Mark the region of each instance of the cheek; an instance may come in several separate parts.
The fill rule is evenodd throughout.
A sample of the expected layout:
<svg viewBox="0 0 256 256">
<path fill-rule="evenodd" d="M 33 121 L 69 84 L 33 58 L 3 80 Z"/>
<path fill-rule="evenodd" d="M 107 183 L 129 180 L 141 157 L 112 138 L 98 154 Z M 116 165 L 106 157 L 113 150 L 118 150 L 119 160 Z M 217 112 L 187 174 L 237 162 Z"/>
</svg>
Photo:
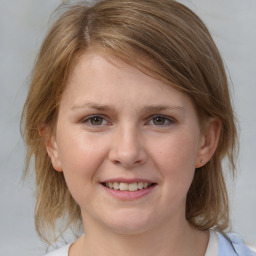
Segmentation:
<svg viewBox="0 0 256 256">
<path fill-rule="evenodd" d="M 155 155 L 154 160 L 159 170 L 161 170 L 162 178 L 169 183 L 171 183 L 173 187 L 182 186 L 189 187 L 192 181 L 194 175 L 198 144 L 196 135 L 191 137 L 189 133 L 181 133 L 171 137 L 171 135 L 164 140 L 159 142 L 154 148 L 154 153 L 151 155 Z"/>
<path fill-rule="evenodd" d="M 99 140 L 85 134 L 84 132 L 71 133 L 65 132 L 59 133 L 59 149 L 60 159 L 64 175 L 68 186 L 71 192 L 75 189 L 82 186 L 85 187 L 89 185 L 89 183 L 94 182 L 95 174 L 98 169 L 104 160 L 106 153 L 106 147 Z"/>
</svg>

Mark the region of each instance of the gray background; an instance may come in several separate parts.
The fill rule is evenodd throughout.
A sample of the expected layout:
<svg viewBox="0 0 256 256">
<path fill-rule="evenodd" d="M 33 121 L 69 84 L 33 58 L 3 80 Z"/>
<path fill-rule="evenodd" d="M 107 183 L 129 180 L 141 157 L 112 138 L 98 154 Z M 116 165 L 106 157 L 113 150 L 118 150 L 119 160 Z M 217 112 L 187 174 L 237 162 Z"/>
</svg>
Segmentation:
<svg viewBox="0 0 256 256">
<path fill-rule="evenodd" d="M 1 88 L 0 99 L 0 211 L 0 255 L 12 256 L 17 255 L 22 256 L 43 255 L 46 247 L 38 238 L 34 230 L 33 217 L 34 200 L 33 195 L 33 176 L 23 184 L 20 182 L 24 161 L 25 152 L 19 129 L 19 119 L 26 94 L 30 71 L 36 54 L 43 36 L 48 26 L 48 17 L 62 0 L 0 0 L 0 84 Z M 240 124 L 240 138 L 239 173 L 235 185 L 228 179 L 232 206 L 231 208 L 233 229 L 244 237 L 249 242 L 256 243 L 256 224 L 255 220 L 256 206 L 255 188 L 256 172 L 255 168 L 256 148 L 256 100 L 256 0 L 188 0 L 183 2 L 195 11 L 207 24 L 221 52 L 233 82 L 233 100 Z"/>
</svg>

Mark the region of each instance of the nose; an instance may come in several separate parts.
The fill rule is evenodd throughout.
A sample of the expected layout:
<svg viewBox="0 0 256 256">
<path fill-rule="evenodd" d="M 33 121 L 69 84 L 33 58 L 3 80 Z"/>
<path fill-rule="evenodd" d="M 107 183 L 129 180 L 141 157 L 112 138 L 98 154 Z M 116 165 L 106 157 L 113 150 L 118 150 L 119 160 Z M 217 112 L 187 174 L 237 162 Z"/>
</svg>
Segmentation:
<svg viewBox="0 0 256 256">
<path fill-rule="evenodd" d="M 125 125 L 127 126 L 116 128 L 115 135 L 113 139 L 113 145 L 109 153 L 109 158 L 114 164 L 122 166 L 126 168 L 132 168 L 141 165 L 145 163 L 147 159 L 147 155 L 145 150 L 142 136 L 136 127 L 131 127 L 131 125 Z"/>
</svg>

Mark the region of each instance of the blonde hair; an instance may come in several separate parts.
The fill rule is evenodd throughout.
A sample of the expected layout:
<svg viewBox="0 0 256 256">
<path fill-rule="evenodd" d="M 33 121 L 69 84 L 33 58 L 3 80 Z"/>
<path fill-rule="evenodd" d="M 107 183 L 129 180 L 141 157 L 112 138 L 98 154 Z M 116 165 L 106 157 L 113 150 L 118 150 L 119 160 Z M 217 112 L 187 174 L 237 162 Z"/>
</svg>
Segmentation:
<svg viewBox="0 0 256 256">
<path fill-rule="evenodd" d="M 196 170 L 195 175 L 187 196 L 186 215 L 187 220 L 197 229 L 204 230 L 211 228 L 223 231 L 229 226 L 229 205 L 226 187 L 222 169 L 222 161 L 226 156 L 231 166 L 233 175 L 235 170 L 235 159 L 237 135 L 224 65 L 218 50 L 208 30 L 201 20 L 193 12 L 183 5 L 173 0 L 102 0 L 90 5 L 83 3 L 69 6 L 53 25 L 49 31 L 42 45 L 33 71 L 28 95 L 24 107 L 22 117 L 24 124 L 24 136 L 27 145 L 26 174 L 32 157 L 35 161 L 36 185 L 36 200 L 35 221 L 37 232 L 43 239 L 47 240 L 46 232 L 49 228 L 55 230 L 57 220 L 63 219 L 61 232 L 73 224 L 81 226 L 81 218 L 79 206 L 72 197 L 67 187 L 63 174 L 54 170 L 44 144 L 44 139 L 37 130 L 40 125 L 47 125 L 49 134 L 53 133 L 58 114 L 59 103 L 69 74 L 82 53 L 92 49 L 99 50 L 113 56 L 117 56 L 126 62 L 142 70 L 153 77 L 160 79 L 187 94 L 192 100 L 197 110 L 200 122 L 206 116 L 217 117 L 221 122 L 221 134 L 217 150 L 211 160 L 204 166 Z"/>
</svg>

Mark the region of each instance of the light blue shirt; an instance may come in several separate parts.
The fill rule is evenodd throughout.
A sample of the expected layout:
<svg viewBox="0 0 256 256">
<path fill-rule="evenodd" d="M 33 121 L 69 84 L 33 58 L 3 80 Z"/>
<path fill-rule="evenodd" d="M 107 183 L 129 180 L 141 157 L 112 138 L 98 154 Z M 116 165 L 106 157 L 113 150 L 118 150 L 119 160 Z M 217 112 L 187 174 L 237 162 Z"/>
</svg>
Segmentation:
<svg viewBox="0 0 256 256">
<path fill-rule="evenodd" d="M 242 238 L 238 235 L 234 233 L 229 233 L 227 234 L 231 241 L 233 245 L 234 249 L 233 250 L 232 246 L 228 240 L 221 234 L 217 232 L 218 236 L 218 256 L 256 256 L 256 253 L 252 252 L 246 245 L 244 245 Z M 234 250 L 235 248 L 236 252 Z"/>
</svg>

